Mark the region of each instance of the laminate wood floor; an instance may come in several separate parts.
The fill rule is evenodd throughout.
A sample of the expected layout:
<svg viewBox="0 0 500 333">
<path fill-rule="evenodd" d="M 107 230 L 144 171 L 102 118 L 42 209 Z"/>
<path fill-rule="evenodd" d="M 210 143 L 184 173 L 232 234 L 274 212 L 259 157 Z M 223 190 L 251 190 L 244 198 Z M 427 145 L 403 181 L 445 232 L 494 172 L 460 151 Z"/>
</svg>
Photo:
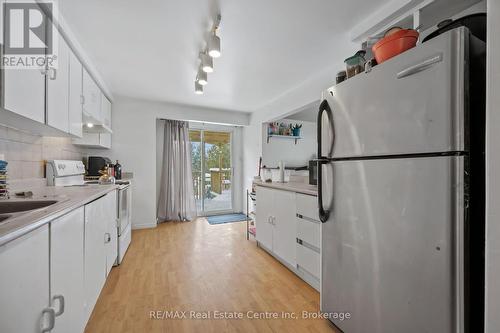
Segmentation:
<svg viewBox="0 0 500 333">
<path fill-rule="evenodd" d="M 86 333 L 105 332 L 295 332 L 337 332 L 327 319 L 302 318 L 302 311 L 313 313 L 319 312 L 319 293 L 256 245 L 254 240 L 247 241 L 245 235 L 245 223 L 232 223 L 220 225 L 209 225 L 204 218 L 191 222 L 168 222 L 156 228 L 133 231 L 132 243 L 121 266 L 113 268 L 86 327 Z M 224 310 L 226 318 L 234 312 L 242 315 L 244 319 L 214 319 L 216 314 L 223 314 Z M 193 319 L 190 310 L 199 315 L 210 314 L 212 319 Z M 266 312 L 277 315 L 278 319 L 267 318 L 251 319 L 251 316 L 266 316 Z M 165 318 L 168 311 L 173 315 L 179 318 Z M 298 319 L 287 318 L 292 312 Z M 181 311 L 187 311 L 183 320 Z"/>
</svg>

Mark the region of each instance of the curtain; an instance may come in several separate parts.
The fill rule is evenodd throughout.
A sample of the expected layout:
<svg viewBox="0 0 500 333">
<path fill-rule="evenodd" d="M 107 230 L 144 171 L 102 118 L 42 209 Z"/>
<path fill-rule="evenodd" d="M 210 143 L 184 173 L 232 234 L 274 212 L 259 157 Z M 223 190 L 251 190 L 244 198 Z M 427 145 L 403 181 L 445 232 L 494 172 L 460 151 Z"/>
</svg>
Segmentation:
<svg viewBox="0 0 500 333">
<path fill-rule="evenodd" d="M 188 122 L 169 120 L 165 120 L 164 125 L 164 139 L 163 158 L 158 209 L 157 215 L 160 222 L 167 221 L 190 221 L 196 217 L 196 205 L 194 196 L 192 175 L 191 156 L 191 144 L 189 138 L 189 127 Z"/>
</svg>

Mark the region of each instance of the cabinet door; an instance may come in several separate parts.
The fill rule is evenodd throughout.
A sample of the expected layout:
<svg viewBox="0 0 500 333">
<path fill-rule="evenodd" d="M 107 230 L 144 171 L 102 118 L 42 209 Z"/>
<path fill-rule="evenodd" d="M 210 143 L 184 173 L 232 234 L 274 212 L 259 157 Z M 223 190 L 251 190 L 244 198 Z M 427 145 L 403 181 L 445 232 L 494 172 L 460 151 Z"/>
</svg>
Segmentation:
<svg viewBox="0 0 500 333">
<path fill-rule="evenodd" d="M 296 237 L 297 233 L 296 222 L 296 211 L 295 194 L 294 192 L 275 190 L 273 203 L 274 207 L 274 215 L 273 246 L 273 252 L 292 266 L 296 266 Z"/>
<path fill-rule="evenodd" d="M 63 333 L 68 332 L 83 332 L 85 327 L 84 304 L 84 208 L 82 207 L 73 211 L 52 222 L 50 228 L 51 239 L 50 240 L 50 269 L 51 297 L 52 305 L 58 312 L 61 303 L 57 298 L 59 295 L 64 297 L 64 312 L 56 318 L 56 323 L 55 328 L 50 332 L 55 333 L 59 332 Z"/>
<path fill-rule="evenodd" d="M 69 132 L 69 54 L 70 52 L 69 47 L 64 39 L 55 26 L 53 26 L 55 36 L 58 40 L 58 68 L 49 68 L 47 76 L 47 119 L 46 121 L 48 125 L 67 133 Z"/>
<path fill-rule="evenodd" d="M 101 100 L 101 113 L 103 126 L 108 127 L 106 128 L 111 129 L 111 103 L 102 93 Z"/>
<path fill-rule="evenodd" d="M 45 123 L 45 82 L 46 78 L 43 71 L 36 69 L 4 69 L 3 94 L 4 98 L 3 103 L 4 108 L 8 110 L 41 123 Z"/>
<path fill-rule="evenodd" d="M 16 333 L 20 332 L 33 333 L 39 333 L 42 327 L 47 327 L 47 319 L 42 314 L 43 309 L 49 307 L 49 226 L 45 225 L 20 238 L 0 247 L 0 333 Z"/>
<path fill-rule="evenodd" d="M 99 145 L 104 148 L 111 148 L 111 134 L 107 133 L 100 133 L 99 136 Z"/>
<path fill-rule="evenodd" d="M 99 123 L 101 122 L 101 116 L 100 112 L 101 102 L 101 94 L 100 90 L 97 85 L 89 74 L 85 68 L 83 70 L 83 97 L 84 95 L 83 104 L 83 111 L 85 116 L 92 118 L 93 121 Z"/>
<path fill-rule="evenodd" d="M 106 243 L 106 274 L 108 274 L 115 263 L 118 255 L 118 244 L 117 221 L 117 195 L 116 191 L 112 191 L 106 195 L 106 204 L 105 209 L 106 213 L 105 215 L 107 220 Z"/>
<path fill-rule="evenodd" d="M 93 148 L 107 148 L 107 149 L 111 148 L 111 134 L 105 133 L 93 133 L 83 132 L 82 138 L 77 138 L 73 139 L 73 144 L 86 147 Z"/>
<path fill-rule="evenodd" d="M 94 307 L 105 282 L 106 276 L 106 252 L 104 240 L 105 240 L 106 224 L 103 218 L 105 213 L 104 198 L 101 198 L 85 205 L 85 264 L 84 268 L 85 294 L 85 321 L 87 321 Z"/>
<path fill-rule="evenodd" d="M 271 218 L 274 209 L 273 198 L 274 198 L 273 193 L 274 190 L 258 186 L 256 190 L 257 205 L 256 206 L 256 237 L 259 242 L 265 247 L 270 250 L 273 250 L 273 226 L 271 223 Z"/>
<path fill-rule="evenodd" d="M 70 73 L 69 80 L 69 133 L 81 138 L 83 136 L 82 129 L 83 124 L 82 115 L 82 65 L 74 53 L 70 50 L 70 62 L 69 69 Z"/>
</svg>

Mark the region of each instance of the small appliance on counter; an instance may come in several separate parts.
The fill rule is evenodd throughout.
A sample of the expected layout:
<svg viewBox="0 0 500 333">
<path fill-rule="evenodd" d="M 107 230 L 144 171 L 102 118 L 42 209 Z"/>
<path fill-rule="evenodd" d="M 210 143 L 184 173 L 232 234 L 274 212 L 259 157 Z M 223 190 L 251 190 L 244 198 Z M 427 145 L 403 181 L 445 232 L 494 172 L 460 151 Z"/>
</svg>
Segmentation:
<svg viewBox="0 0 500 333">
<path fill-rule="evenodd" d="M 92 177 L 100 177 L 101 175 L 100 171 L 104 170 L 104 168 L 108 165 L 112 164 L 112 162 L 109 158 L 105 157 L 97 156 L 89 156 L 88 159 L 87 172 L 87 176 Z"/>
</svg>

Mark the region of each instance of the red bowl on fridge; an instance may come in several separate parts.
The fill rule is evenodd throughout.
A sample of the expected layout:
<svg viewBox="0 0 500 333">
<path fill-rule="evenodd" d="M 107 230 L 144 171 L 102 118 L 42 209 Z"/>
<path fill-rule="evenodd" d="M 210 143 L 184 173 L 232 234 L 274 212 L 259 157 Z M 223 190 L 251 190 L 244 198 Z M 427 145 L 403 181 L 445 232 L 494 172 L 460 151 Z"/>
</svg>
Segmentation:
<svg viewBox="0 0 500 333">
<path fill-rule="evenodd" d="M 389 59 L 407 50 L 412 48 L 416 45 L 419 35 L 419 34 L 416 30 L 408 29 L 402 29 L 381 39 L 377 43 L 373 45 L 372 50 L 374 54 L 376 60 L 378 64 L 380 64 Z"/>
</svg>

